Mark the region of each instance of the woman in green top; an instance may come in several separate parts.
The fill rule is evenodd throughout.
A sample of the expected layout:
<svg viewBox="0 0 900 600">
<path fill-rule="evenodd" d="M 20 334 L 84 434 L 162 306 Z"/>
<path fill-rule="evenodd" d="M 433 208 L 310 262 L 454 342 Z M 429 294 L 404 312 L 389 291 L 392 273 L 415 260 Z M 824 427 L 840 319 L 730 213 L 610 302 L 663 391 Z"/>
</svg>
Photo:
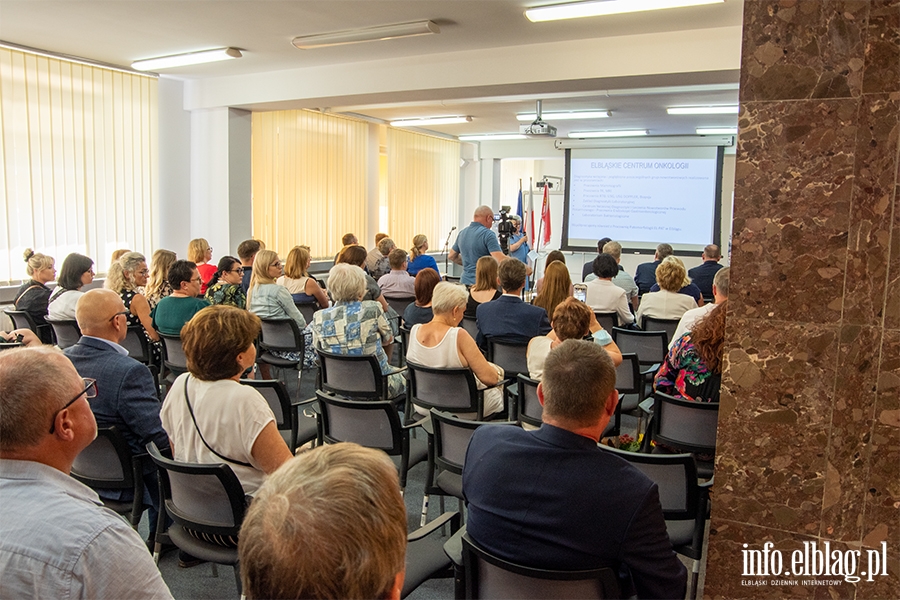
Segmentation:
<svg viewBox="0 0 900 600">
<path fill-rule="evenodd" d="M 225 256 L 220 259 L 215 273 L 210 281 L 204 298 L 214 305 L 228 305 L 243 309 L 246 309 L 246 296 L 241 285 L 244 270 L 237 258 L 230 256 Z"/>
</svg>

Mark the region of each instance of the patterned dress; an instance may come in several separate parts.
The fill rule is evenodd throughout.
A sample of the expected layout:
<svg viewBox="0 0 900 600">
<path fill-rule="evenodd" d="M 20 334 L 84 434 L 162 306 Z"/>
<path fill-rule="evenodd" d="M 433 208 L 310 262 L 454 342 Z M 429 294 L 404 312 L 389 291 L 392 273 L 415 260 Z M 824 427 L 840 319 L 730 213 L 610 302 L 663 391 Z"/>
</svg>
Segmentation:
<svg viewBox="0 0 900 600">
<path fill-rule="evenodd" d="M 389 375 L 388 379 L 389 397 L 395 397 L 405 390 L 405 381 L 402 375 L 396 372 L 389 364 L 382 344 L 392 343 L 393 337 L 391 327 L 379 303 L 375 301 L 365 300 L 361 302 L 340 302 L 333 307 L 315 312 L 312 326 L 317 348 L 337 354 L 354 355 L 376 355 L 382 374 Z"/>
<path fill-rule="evenodd" d="M 152 311 L 162 298 L 166 297 L 172 294 L 173 290 L 170 284 L 166 281 L 154 292 L 145 294 Z"/>
<path fill-rule="evenodd" d="M 137 293 L 135 290 L 123 290 L 119 293 L 128 312 L 126 316 L 129 327 L 133 326 L 140 327 L 144 334 L 148 342 L 151 353 L 151 358 L 152 364 L 158 365 L 162 365 L 162 351 L 160 342 L 156 342 L 150 339 L 139 318 L 133 313 L 130 310 L 131 303 Z"/>
<path fill-rule="evenodd" d="M 230 284 L 223 281 L 219 281 L 214 285 L 209 287 L 206 292 L 205 299 L 213 305 L 225 305 L 234 306 L 242 309 L 246 309 L 246 296 L 240 284 Z"/>
<path fill-rule="evenodd" d="M 711 372 L 693 344 L 690 332 L 683 335 L 671 348 L 662 366 L 655 376 L 654 385 L 656 390 L 681 399 L 700 402 L 719 402 L 721 374 Z"/>
</svg>

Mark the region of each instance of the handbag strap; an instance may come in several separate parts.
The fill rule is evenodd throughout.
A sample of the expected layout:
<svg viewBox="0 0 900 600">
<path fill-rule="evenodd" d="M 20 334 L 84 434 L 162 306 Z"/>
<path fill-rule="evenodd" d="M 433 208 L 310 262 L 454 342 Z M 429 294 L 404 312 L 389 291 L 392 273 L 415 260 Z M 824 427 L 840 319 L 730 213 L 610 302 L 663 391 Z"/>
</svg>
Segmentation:
<svg viewBox="0 0 900 600">
<path fill-rule="evenodd" d="M 18 298 L 17 297 L 14 304 L 18 309 L 18 305 L 21 300 L 29 291 L 43 287 L 43 286 L 35 284 L 26 289 Z"/>
<path fill-rule="evenodd" d="M 211 447 L 205 439 L 200 430 L 198 425 L 189 399 L 188 390 L 188 381 L 190 378 L 190 374 L 185 379 L 184 392 L 186 403 L 195 428 L 201 440 L 204 444 L 213 454 L 227 462 L 250 468 L 255 468 L 251 464 L 230 458 L 221 454 Z"/>
</svg>

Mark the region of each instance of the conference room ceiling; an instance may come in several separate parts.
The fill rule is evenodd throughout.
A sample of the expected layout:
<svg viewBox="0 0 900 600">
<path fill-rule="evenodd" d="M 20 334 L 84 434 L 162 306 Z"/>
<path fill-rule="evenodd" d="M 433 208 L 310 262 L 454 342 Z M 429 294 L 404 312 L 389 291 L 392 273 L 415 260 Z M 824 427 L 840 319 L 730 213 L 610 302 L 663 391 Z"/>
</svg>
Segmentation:
<svg viewBox="0 0 900 600">
<path fill-rule="evenodd" d="M 533 24 L 524 17 L 525 8 L 556 3 L 544 0 L 147 0 L 134 1 L 58 0 L 0 0 L 0 40 L 12 43 L 127 67 L 135 60 L 225 46 L 241 48 L 243 59 L 165 70 L 165 75 L 185 79 L 198 79 L 350 63 L 364 68 L 368 61 L 549 42 L 740 26 L 743 0 L 726 0 L 725 4 Z M 618 81 L 560 81 L 548 83 L 547 73 L 535 74 L 542 85 L 523 84 L 516 89 L 478 90 L 469 95 L 463 90 L 451 97 L 419 99 L 411 96 L 407 101 L 385 103 L 355 96 L 347 105 L 320 108 L 385 120 L 441 115 L 472 115 L 472 123 L 427 127 L 432 131 L 450 135 L 509 132 L 518 130 L 517 113 L 534 112 L 536 99 L 544 99 L 544 112 L 595 109 L 612 110 L 613 118 L 584 121 L 549 121 L 559 128 L 560 138 L 571 130 L 648 128 L 653 135 L 692 134 L 695 127 L 736 126 L 736 115 L 667 117 L 664 107 L 691 104 L 737 104 L 737 70 L 730 73 L 696 73 L 675 78 L 646 76 Z M 299 51 L 290 44 L 294 36 L 429 19 L 440 25 L 441 34 Z"/>
</svg>

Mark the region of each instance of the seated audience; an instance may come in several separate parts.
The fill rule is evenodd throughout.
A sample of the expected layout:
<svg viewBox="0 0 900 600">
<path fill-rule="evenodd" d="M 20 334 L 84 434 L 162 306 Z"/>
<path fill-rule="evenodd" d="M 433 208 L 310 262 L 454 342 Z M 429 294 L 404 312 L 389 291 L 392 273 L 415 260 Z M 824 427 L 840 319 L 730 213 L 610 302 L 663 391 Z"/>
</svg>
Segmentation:
<svg viewBox="0 0 900 600">
<path fill-rule="evenodd" d="M 147 284 L 149 272 L 144 256 L 136 252 L 128 252 L 120 257 L 111 267 L 104 283 L 104 287 L 118 293 L 122 298 L 125 306 L 129 311 L 127 317 L 129 326 L 141 326 L 150 345 L 153 361 L 156 365 L 161 363 L 161 347 L 159 335 L 154 327 L 149 304 L 146 297 L 138 290 Z"/>
<path fill-rule="evenodd" d="M 399 600 L 403 586 L 407 538 L 405 505 L 400 493 L 396 468 L 382 452 L 348 443 L 320 447 L 292 458 L 263 484 L 247 513 L 240 532 L 240 561 L 243 592 L 249 600 L 277 598 L 361 598 Z"/>
<path fill-rule="evenodd" d="M 407 271 L 407 255 L 406 251 L 395 247 L 389 254 L 389 258 L 391 271 L 379 279 L 378 284 L 382 292 L 386 297 L 397 298 L 407 298 L 414 297 L 415 293 L 414 284 L 414 279 Z"/>
<path fill-rule="evenodd" d="M 656 271 L 655 277 L 661 289 L 655 292 L 649 292 L 643 295 L 635 317 L 638 324 L 640 325 L 644 316 L 654 317 L 660 319 L 679 319 L 686 311 L 697 307 L 697 303 L 691 296 L 679 293 L 684 286 L 686 272 L 680 260 L 669 260 L 675 257 L 667 257 L 660 264 Z"/>
<path fill-rule="evenodd" d="M 669 351 L 666 358 L 654 379 L 654 387 L 657 391 L 687 400 L 701 402 L 719 402 L 719 397 L 724 349 L 724 337 L 727 307 L 727 300 L 716 304 L 715 308 L 705 317 L 696 323 L 691 330 L 677 339 Z"/>
<path fill-rule="evenodd" d="M 4 516 L 0 521 L 0 597 L 9 598 L 172 598 L 146 546 L 125 520 L 102 506 L 96 492 L 69 476 L 74 460 L 96 437 L 97 427 L 88 398 L 93 398 L 98 391 L 96 381 L 82 379 L 61 351 L 44 347 L 11 350 L 0 353 L 0 503 Z M 40 377 L 34 377 L 35 365 L 40 365 Z"/>
<path fill-rule="evenodd" d="M 5 343 L 19 343 L 26 347 L 31 347 L 43 345 L 39 337 L 32 330 L 22 328 L 24 329 L 16 329 L 8 332 L 0 331 L 0 342 Z"/>
<path fill-rule="evenodd" d="M 407 361 L 428 367 L 439 368 L 470 368 L 475 375 L 479 389 L 494 385 L 503 379 L 504 373 L 502 368 L 486 360 L 467 331 L 459 326 L 465 310 L 467 295 L 464 285 L 442 282 L 435 287 L 432 302 L 434 317 L 430 322 L 413 326 L 409 338 L 409 348 L 407 352 Z M 493 388 L 484 392 L 483 416 L 487 417 L 502 410 L 503 406 L 502 388 Z M 422 415 L 428 414 L 425 409 L 416 406 L 415 411 Z M 475 418 L 475 414 L 466 413 L 458 415 L 463 418 Z M 504 261 L 504 264 L 518 261 Z"/>
<path fill-rule="evenodd" d="M 393 343 L 393 333 L 385 315 L 378 303 L 372 300 L 365 300 L 366 290 L 366 275 L 360 267 L 339 262 L 331 269 L 328 280 L 330 292 L 334 300 L 334 306 L 316 312 L 312 326 L 316 347 L 335 354 L 356 355 L 375 355 L 383 374 L 388 375 L 388 395 L 393 398 L 405 391 L 405 379 L 389 365 L 386 347 Z"/>
<path fill-rule="evenodd" d="M 93 260 L 86 256 L 76 253 L 72 253 L 65 258 L 57 281 L 57 287 L 49 297 L 48 316 L 51 320 L 63 321 L 75 319 L 75 310 L 77 302 L 83 294 L 80 288 L 93 282 L 94 277 Z"/>
<path fill-rule="evenodd" d="M 303 354 L 299 351 L 272 351 L 275 356 L 293 361 L 300 361 L 298 369 L 311 369 L 316 363 L 312 334 L 302 314 L 296 306 L 290 293 L 284 286 L 277 285 L 276 281 L 283 273 L 282 263 L 276 252 L 269 250 L 259 250 L 254 261 L 253 275 L 247 297 L 247 308 L 261 319 L 290 319 L 294 321 L 303 334 L 304 340 Z M 294 382 L 292 378 L 288 383 L 292 386 Z"/>
<path fill-rule="evenodd" d="M 594 278 L 592 264 L 593 260 L 589 260 L 583 264 L 582 275 L 582 281 L 586 283 Z M 597 251 L 598 255 L 604 252 L 605 245 L 611 241 L 611 238 L 605 237 L 597 241 Z"/>
<path fill-rule="evenodd" d="M 649 292 L 654 283 L 657 283 L 656 274 L 656 269 L 665 258 L 673 254 L 673 249 L 670 244 L 662 243 L 657 246 L 653 262 L 638 264 L 635 275 L 634 280 L 639 290 L 639 294 L 642 295 Z"/>
<path fill-rule="evenodd" d="M 376 282 L 380 280 L 385 275 L 389 273 L 391 269 L 389 257 L 390 253 L 396 248 L 396 244 L 392 239 L 385 237 L 378 242 L 376 249 L 379 254 L 379 257 L 372 268 L 368 267 L 369 260 L 367 257 L 366 265 L 366 269 Z"/>
<path fill-rule="evenodd" d="M 701 307 L 692 309 L 685 312 L 682 316 L 669 344 L 670 350 L 675 344 L 684 333 L 689 332 L 698 321 L 706 317 L 716 306 L 725 302 L 728 298 L 730 268 L 726 267 L 717 271 L 712 288 L 715 303 L 706 303 Z"/>
<path fill-rule="evenodd" d="M 502 261 L 498 269 L 498 277 L 504 294 L 495 301 L 480 305 L 476 312 L 478 331 L 478 342 L 480 347 L 486 348 L 488 340 L 495 339 L 502 342 L 526 344 L 536 335 L 546 335 L 551 329 L 546 311 L 542 308 L 525 303 L 520 297 L 525 284 L 526 268 L 524 264 L 515 260 Z"/>
<path fill-rule="evenodd" d="M 560 250 L 553 250 L 547 254 L 544 266 L 545 273 L 548 266 L 555 262 L 560 262 L 565 265 L 566 263 L 565 256 Z M 539 296 L 542 291 L 543 287 L 543 277 L 537 279 L 535 286 L 535 294 Z M 573 287 L 572 293 L 574 293 L 574 289 Z"/>
<path fill-rule="evenodd" d="M 553 328 L 551 332 L 545 336 L 536 336 L 529 342 L 526 355 L 529 375 L 532 379 L 540 380 L 543 375 L 543 369 L 546 358 L 550 351 L 568 339 L 582 340 L 589 336 L 591 340 L 603 347 L 611 357 L 615 366 L 622 364 L 621 352 L 609 333 L 597 322 L 592 310 L 585 304 L 570 296 L 556 307 L 551 323 Z"/>
<path fill-rule="evenodd" d="M 714 244 L 709 244 L 704 249 L 701 256 L 702 261 L 701 265 L 694 267 L 688 271 L 688 275 L 692 281 L 699 289 L 705 299 L 713 296 L 713 279 L 717 272 L 724 267 L 718 263 L 721 259 L 721 253 L 718 245 Z"/>
<path fill-rule="evenodd" d="M 210 281 L 205 294 L 206 301 L 213 305 L 228 305 L 243 309 L 246 308 L 246 295 L 242 287 L 243 268 L 237 258 L 230 256 L 223 256 L 217 266 L 217 270 Z"/>
<path fill-rule="evenodd" d="M 177 260 L 169 270 L 168 279 L 170 284 L 174 290 L 172 294 L 160 300 L 153 312 L 153 326 L 163 334 L 176 336 L 180 335 L 183 327 L 200 310 L 210 305 L 208 301 L 199 297 L 201 286 L 201 277 L 197 268 L 192 261 Z"/>
<path fill-rule="evenodd" d="M 480 257 L 476 264 L 476 282 L 470 289 L 464 316 L 475 319 L 477 308 L 482 304 L 498 299 L 503 294 L 499 288 L 498 273 L 498 264 L 496 260 L 493 256 L 488 255 Z"/>
<path fill-rule="evenodd" d="M 244 271 L 242 279 L 242 287 L 246 295 L 249 288 L 252 273 L 252 269 L 256 255 L 261 249 L 265 249 L 265 245 L 262 241 L 254 239 L 249 239 L 240 243 L 237 249 L 237 253 Z"/>
<path fill-rule="evenodd" d="M 163 249 L 156 250 L 151 258 L 150 273 L 148 282 L 145 289 L 145 295 L 152 311 L 162 298 L 169 296 L 173 291 L 171 286 L 168 281 L 168 273 L 171 266 L 177 259 L 176 253 Z"/>
<path fill-rule="evenodd" d="M 438 266 L 434 257 L 426 254 L 429 248 L 428 240 L 425 235 L 419 234 L 413 238 L 410 253 L 411 259 L 408 264 L 407 269 L 410 275 L 414 277 L 423 269 L 430 268 L 439 273 Z"/>
<path fill-rule="evenodd" d="M 350 246 L 358 246 L 358 239 L 356 235 L 352 233 L 347 233 L 342 236 L 341 244 L 342 242 L 342 248 L 335 257 L 335 263 L 338 263 L 338 258 L 343 250 Z"/>
<path fill-rule="evenodd" d="M 387 318 L 392 330 L 394 336 L 399 335 L 399 316 L 394 309 L 389 306 L 378 284 L 372 276 L 363 271 L 366 283 L 366 291 L 363 300 L 374 300 L 380 305 Z M 337 262 L 353 265 L 362 269 L 364 268 L 366 252 L 363 247 L 350 245 L 345 247 L 339 255 Z M 390 359 L 390 351 L 388 351 L 388 356 Z"/>
<path fill-rule="evenodd" d="M 176 379 L 163 403 L 160 415 L 162 424 L 172 443 L 174 458 L 179 461 L 204 464 L 226 462 L 241 482 L 245 494 L 254 495 L 267 476 L 292 457 L 291 452 L 278 430 L 273 413 L 264 397 L 255 389 L 239 383 L 240 375 L 256 361 L 255 341 L 260 332 L 260 319 L 248 311 L 220 305 L 204 308 L 182 330 L 182 343 L 187 360 L 188 371 Z"/>
<path fill-rule="evenodd" d="M 618 272 L 618 265 L 612 255 L 602 253 L 593 260 L 593 266 L 595 278 L 586 284 L 587 291 L 586 296 L 586 302 L 594 311 L 602 313 L 616 313 L 619 326 L 629 325 L 634 322 L 634 317 L 629 308 L 626 291 L 614 284 L 612 280 Z"/>
<path fill-rule="evenodd" d="M 609 254 L 615 259 L 617 266 L 617 273 L 612 279 L 612 283 L 625 290 L 627 299 L 634 309 L 637 307 L 638 293 L 638 288 L 632 276 L 626 272 L 620 263 L 621 259 L 622 245 L 616 241 L 609 241 L 603 247 L 602 253 Z M 593 263 L 589 263 L 592 272 L 584 279 L 585 283 L 598 278 L 592 271 Z"/>
<path fill-rule="evenodd" d="M 155 381 L 147 366 L 128 356 L 127 351 L 120 345 L 127 333 L 127 312 L 120 296 L 108 289 L 93 289 L 80 297 L 77 307 L 77 323 L 83 334 L 78 343 L 63 351 L 81 376 L 94 379 L 97 383 L 96 397 L 91 400 L 90 407 L 99 427 L 116 426 L 121 432 L 133 455 L 144 455 L 146 444 L 152 441 L 161 449 L 169 448 L 169 441 L 160 421 L 160 405 Z M 147 543 L 154 541 L 159 505 L 158 484 L 155 465 L 149 461 L 143 461 L 143 474 L 145 489 L 144 503 L 151 507 L 148 516 L 150 534 Z M 117 501 L 129 501 L 133 499 L 132 490 L 110 489 L 97 491 L 102 498 Z"/>
<path fill-rule="evenodd" d="M 29 277 L 20 287 L 15 295 L 14 302 L 15 309 L 27 312 L 38 328 L 38 334 L 44 343 L 52 343 L 52 336 L 51 329 L 46 322 L 46 317 L 48 313 L 48 306 L 51 290 L 46 284 L 53 281 L 56 277 L 56 272 L 53 257 L 35 252 L 29 248 L 24 251 L 24 258 L 26 265 L 26 272 Z"/>
<path fill-rule="evenodd" d="M 436 285 L 441 282 L 440 274 L 435 270 L 430 268 L 420 270 L 414 279 L 415 295 L 416 301 L 408 305 L 403 315 L 403 322 L 406 327 L 410 329 L 413 325 L 430 322 L 433 317 L 432 303 L 433 299 L 433 291 Z"/>
<path fill-rule="evenodd" d="M 389 235 L 385 233 L 376 233 L 374 240 L 375 242 L 373 248 L 368 252 L 366 262 L 366 269 L 371 275 L 374 271 L 377 263 L 384 255 L 379 249 L 379 244 L 381 240 L 389 237 Z"/>
<path fill-rule="evenodd" d="M 542 292 L 533 299 L 532 304 L 542 308 L 546 311 L 547 315 L 552 315 L 556 307 L 567 298 L 572 297 L 572 290 L 573 286 L 569 272 L 564 263 L 556 261 L 545 268 L 542 288 Z"/>
<path fill-rule="evenodd" d="M 474 432 L 467 451 L 463 473 L 463 494 L 468 505 L 467 533 L 480 547 L 503 559 L 535 568 L 571 571 L 611 567 L 619 574 L 623 598 L 684 599 L 686 588 L 686 569 L 672 549 L 662 512 L 657 485 L 626 461 L 598 447 L 598 443 L 618 404 L 615 369 L 609 355 L 594 343 L 569 339 L 550 351 L 537 395 L 543 406 L 543 425 L 535 432 L 513 427 L 481 427 Z"/>
<path fill-rule="evenodd" d="M 314 278 L 310 275 L 309 270 L 311 263 L 311 257 L 308 246 L 295 246 L 289 253 L 284 266 L 284 275 L 275 280 L 277 284 L 285 287 L 290 293 L 295 304 L 309 304 L 316 303 L 320 309 L 328 306 L 328 299 L 326 293 Z"/>
<path fill-rule="evenodd" d="M 703 297 L 698 287 L 692 283 L 689 277 L 685 276 L 681 287 L 678 292 L 678 293 L 690 296 L 697 304 L 697 305 L 702 307 L 704 303 Z M 674 261 L 680 264 L 683 269 L 685 268 L 682 260 L 675 256 L 670 256 L 663 260 L 665 261 Z M 651 287 L 650 292 L 656 292 L 661 289 L 658 283 Z"/>
<path fill-rule="evenodd" d="M 202 238 L 198 238 L 190 241 L 188 249 L 188 260 L 195 263 L 201 278 L 201 283 L 199 295 L 204 296 L 209 283 L 216 271 L 216 266 L 209 263 L 212 259 L 212 248 L 206 240 Z"/>
</svg>

